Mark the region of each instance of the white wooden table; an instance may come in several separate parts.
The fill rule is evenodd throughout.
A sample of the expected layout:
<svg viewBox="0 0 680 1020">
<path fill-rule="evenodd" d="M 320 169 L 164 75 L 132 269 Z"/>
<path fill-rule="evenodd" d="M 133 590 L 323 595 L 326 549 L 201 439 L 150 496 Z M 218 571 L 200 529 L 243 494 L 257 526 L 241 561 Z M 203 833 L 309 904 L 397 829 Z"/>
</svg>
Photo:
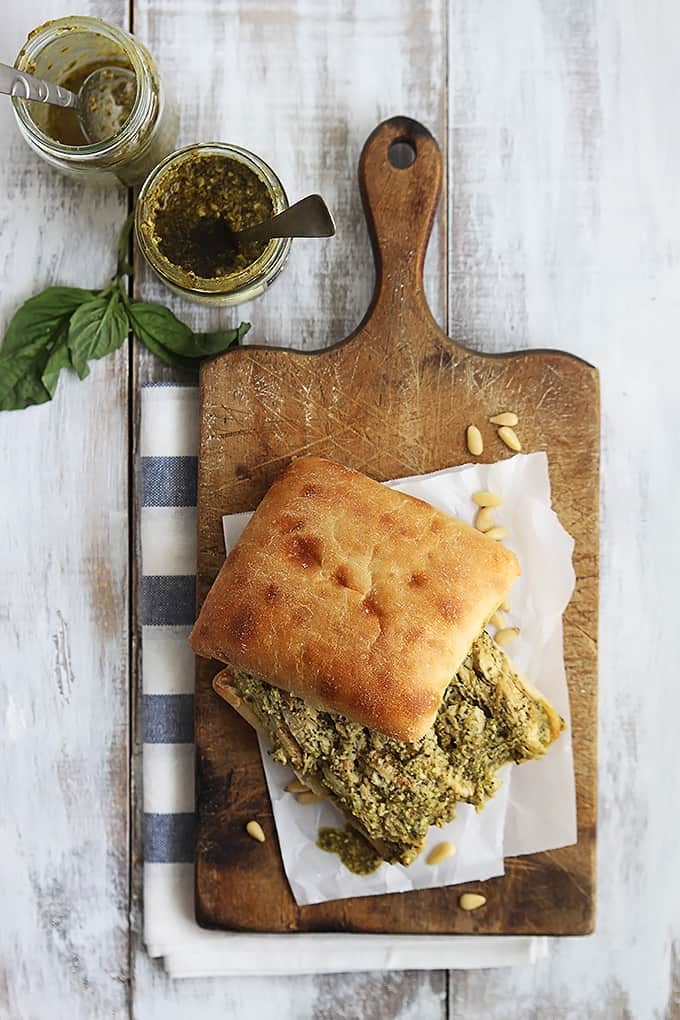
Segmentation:
<svg viewBox="0 0 680 1020">
<path fill-rule="evenodd" d="M 362 315 L 371 289 L 371 258 L 356 185 L 356 160 L 366 135 L 384 117 L 403 112 L 424 121 L 441 141 L 449 182 L 428 261 L 428 287 L 434 313 L 452 336 L 491 351 L 543 346 L 569 349 L 602 369 L 603 425 L 598 929 L 593 938 L 556 941 L 547 962 L 514 971 L 213 980 L 172 983 L 143 952 L 137 824 L 140 747 L 135 729 L 137 638 L 131 602 L 136 552 L 133 476 L 139 384 L 165 375 L 146 353 L 128 347 L 94 365 L 87 382 L 63 381 L 53 404 L 0 416 L 0 894 L 0 1016 L 4 1018 L 184 1020 L 343 1018 L 671 1018 L 680 1016 L 679 756 L 680 634 L 677 611 L 680 399 L 680 117 L 678 113 L 680 6 L 673 0 L 405 0 L 322 3 L 302 0 L 82 0 L 80 10 L 135 29 L 182 96 L 181 142 L 219 139 L 245 144 L 273 163 L 293 200 L 318 189 L 336 212 L 338 237 L 333 243 L 297 242 L 285 274 L 266 298 L 238 311 L 253 322 L 250 341 L 321 347 L 346 334 Z M 23 299 L 52 282 L 99 287 L 113 269 L 114 240 L 129 203 L 125 192 L 85 191 L 39 162 L 21 142 L 5 101 L 0 104 L 0 328 Z M 4 9 L 1 59 L 12 61 L 29 29 L 49 18 L 73 12 L 71 0 L 23 0 Z M 178 314 L 194 324 L 226 320 L 174 301 Z M 134 285 L 146 298 L 169 299 L 142 269 Z"/>
</svg>

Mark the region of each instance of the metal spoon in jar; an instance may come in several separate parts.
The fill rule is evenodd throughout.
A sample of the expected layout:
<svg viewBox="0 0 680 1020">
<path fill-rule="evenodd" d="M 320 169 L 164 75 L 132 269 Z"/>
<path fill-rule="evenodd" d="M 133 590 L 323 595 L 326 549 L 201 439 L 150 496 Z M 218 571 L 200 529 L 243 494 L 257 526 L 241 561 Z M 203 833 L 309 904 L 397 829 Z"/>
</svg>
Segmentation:
<svg viewBox="0 0 680 1020">
<path fill-rule="evenodd" d="M 274 238 L 303 237 L 326 237 L 335 235 L 336 229 L 333 217 L 323 198 L 317 194 L 312 194 L 294 204 L 275 216 L 255 226 L 235 232 L 225 223 L 229 241 L 235 247 L 243 243 L 253 241 L 265 241 Z"/>
<path fill-rule="evenodd" d="M 90 143 L 102 142 L 114 136 L 121 128 L 130 115 L 136 95 L 137 87 L 136 76 L 130 69 L 114 66 L 106 66 L 95 69 L 84 80 L 77 94 L 63 87 L 35 77 L 0 62 L 0 92 L 25 100 L 31 100 L 76 110 L 84 135 Z"/>
<path fill-rule="evenodd" d="M 331 238 L 335 233 L 335 224 L 330 210 L 320 195 L 310 195 L 274 216 L 243 231 L 233 231 L 225 219 L 217 217 L 208 221 L 203 219 L 200 224 L 203 234 L 210 232 L 212 243 L 224 251 L 235 252 L 239 250 L 240 246 L 250 241 L 269 241 L 273 238 Z"/>
</svg>

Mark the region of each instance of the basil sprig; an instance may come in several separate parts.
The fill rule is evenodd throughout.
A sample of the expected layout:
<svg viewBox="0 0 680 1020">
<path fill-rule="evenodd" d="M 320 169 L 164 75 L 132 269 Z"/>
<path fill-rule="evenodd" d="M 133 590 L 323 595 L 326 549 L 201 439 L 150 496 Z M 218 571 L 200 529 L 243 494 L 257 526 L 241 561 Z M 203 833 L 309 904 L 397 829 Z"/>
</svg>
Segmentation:
<svg viewBox="0 0 680 1020">
<path fill-rule="evenodd" d="M 10 322 L 0 349 L 0 410 L 14 410 L 49 401 L 54 395 L 61 370 L 71 367 L 82 380 L 89 372 L 89 362 L 103 357 L 120 348 L 131 331 L 152 352 L 168 364 L 185 369 L 195 369 L 200 358 L 220 353 L 243 338 L 251 325 L 243 322 L 237 328 L 209 333 L 195 333 L 163 305 L 131 299 L 127 292 L 126 278 L 133 271 L 126 258 L 132 214 L 122 229 L 118 245 L 117 273 L 105 288 L 95 291 L 72 287 L 52 286 L 26 301 L 17 311 Z"/>
</svg>

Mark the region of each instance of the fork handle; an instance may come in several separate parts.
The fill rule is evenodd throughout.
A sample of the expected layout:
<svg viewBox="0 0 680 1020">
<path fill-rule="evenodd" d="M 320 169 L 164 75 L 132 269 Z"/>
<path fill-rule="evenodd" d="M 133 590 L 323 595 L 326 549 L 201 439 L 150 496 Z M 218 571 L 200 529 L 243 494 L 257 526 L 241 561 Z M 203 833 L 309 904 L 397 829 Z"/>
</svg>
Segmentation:
<svg viewBox="0 0 680 1020">
<path fill-rule="evenodd" d="M 77 109 L 79 104 L 78 95 L 60 86 L 37 78 L 8 65 L 0 63 L 0 93 L 4 93 L 14 97 L 26 100 L 32 100 L 59 106 Z"/>
</svg>

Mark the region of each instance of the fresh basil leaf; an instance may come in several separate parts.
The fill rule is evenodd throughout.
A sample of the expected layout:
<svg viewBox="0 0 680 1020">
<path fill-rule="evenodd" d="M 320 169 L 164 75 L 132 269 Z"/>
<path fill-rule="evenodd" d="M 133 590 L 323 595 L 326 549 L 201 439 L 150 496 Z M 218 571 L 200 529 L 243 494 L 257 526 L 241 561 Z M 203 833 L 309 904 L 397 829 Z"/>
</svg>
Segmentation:
<svg viewBox="0 0 680 1020">
<path fill-rule="evenodd" d="M 10 321 L 1 349 L 4 355 L 30 345 L 40 339 L 45 345 L 53 341 L 55 335 L 79 306 L 92 300 L 95 292 L 73 287 L 61 287 L 53 286 L 29 299 L 19 308 Z"/>
<path fill-rule="evenodd" d="M 79 288 L 65 287 L 51 287 L 25 302 L 17 311 L 10 322 L 0 353 L 0 410 L 17 409 L 47 401 L 54 395 L 60 369 L 69 363 L 68 352 L 65 348 L 70 319 L 80 305 L 93 301 L 93 292 Z"/>
<path fill-rule="evenodd" d="M 24 408 L 32 404 L 40 404 L 50 399 L 50 394 L 40 379 L 49 355 L 43 340 L 38 339 L 16 351 L 7 352 L 0 350 L 0 410 L 15 410 Z"/>
<path fill-rule="evenodd" d="M 251 327 L 251 323 L 241 322 L 238 327 L 228 330 L 193 334 L 193 345 L 195 353 L 190 356 L 199 357 L 214 355 L 222 352 L 234 344 L 239 344 Z"/>
<path fill-rule="evenodd" d="M 114 290 L 107 295 L 101 295 L 78 307 L 71 317 L 68 336 L 68 344 L 72 365 L 82 380 L 88 373 L 88 361 L 103 357 L 121 347 L 128 334 L 128 320 L 125 310 L 120 301 L 118 293 Z"/>
<path fill-rule="evenodd" d="M 139 301 L 127 301 L 127 307 L 131 321 L 139 339 L 151 348 L 148 342 L 149 337 L 157 344 L 183 358 L 193 359 L 216 354 L 225 350 L 244 336 L 250 327 L 250 323 L 242 323 L 234 329 L 209 333 L 195 333 L 166 307 L 159 304 Z"/>
<path fill-rule="evenodd" d="M 147 348 L 152 353 L 165 363 L 175 368 L 194 373 L 198 372 L 199 362 L 194 359 L 185 358 L 172 352 L 157 341 L 152 335 L 145 332 L 143 328 L 132 328 L 137 337 Z"/>
<path fill-rule="evenodd" d="M 122 346 L 131 327 L 140 340 L 157 356 L 171 366 L 195 372 L 200 358 L 217 354 L 241 340 L 251 326 L 243 322 L 236 329 L 195 333 L 163 305 L 130 300 L 127 296 L 125 278 L 133 272 L 126 259 L 134 217 L 131 213 L 126 220 L 119 237 L 117 273 L 104 289 L 96 291 L 73 287 L 50 287 L 27 301 L 18 309 L 10 322 L 0 350 L 0 410 L 16 409 L 47 401 L 54 395 L 61 370 L 71 365 L 82 379 L 88 374 L 88 361 L 103 357 Z"/>
<path fill-rule="evenodd" d="M 140 341 L 153 353 L 167 364 L 177 368 L 195 371 L 197 367 L 195 363 L 170 349 L 170 345 L 166 345 L 164 341 L 168 335 L 175 346 L 179 345 L 181 337 L 191 336 L 191 330 L 177 319 L 170 310 L 160 305 L 137 301 L 126 301 L 128 313 L 133 331 Z M 159 340 L 159 334 L 164 338 Z"/>
<path fill-rule="evenodd" d="M 192 330 L 179 320 L 168 308 L 162 305 L 134 300 L 127 301 L 128 313 L 138 335 L 145 343 L 145 337 L 151 336 L 155 341 L 171 351 L 185 356 L 186 348 L 191 345 Z"/>
<path fill-rule="evenodd" d="M 68 345 L 68 321 L 64 321 L 61 334 L 52 347 L 40 377 L 42 383 L 52 399 L 54 395 L 60 373 L 62 368 L 72 367 Z"/>
</svg>

